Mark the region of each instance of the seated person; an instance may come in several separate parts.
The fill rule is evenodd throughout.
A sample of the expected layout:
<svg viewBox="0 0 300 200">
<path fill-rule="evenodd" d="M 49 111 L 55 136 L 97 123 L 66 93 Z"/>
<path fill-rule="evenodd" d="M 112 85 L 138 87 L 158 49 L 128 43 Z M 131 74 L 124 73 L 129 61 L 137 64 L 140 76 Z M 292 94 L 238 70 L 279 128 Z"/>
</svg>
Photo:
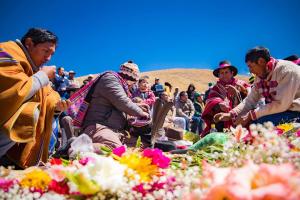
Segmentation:
<svg viewBox="0 0 300 200">
<path fill-rule="evenodd" d="M 205 107 L 203 100 L 204 95 L 200 93 L 196 92 L 194 94 L 194 102 L 195 112 L 193 118 L 192 117 L 193 122 L 191 126 L 191 131 L 195 133 L 197 133 L 197 129 L 199 134 L 203 131 L 203 127 L 204 123 L 202 119 L 201 118 L 202 113 L 204 109 L 204 105 Z"/>
<path fill-rule="evenodd" d="M 187 92 L 183 91 L 181 93 L 180 91 L 178 102 L 177 100 L 175 105 L 176 109 L 176 117 L 182 117 L 185 119 L 186 125 L 185 130 L 189 131 L 190 122 L 192 122 L 192 118 L 194 115 L 195 109 L 193 104 L 191 100 L 187 98 L 189 97 L 188 96 Z"/>
<path fill-rule="evenodd" d="M 214 116 L 216 121 L 226 121 L 234 119 L 236 124 L 240 124 L 244 126 L 248 125 L 250 123 L 263 123 L 269 121 L 273 122 L 274 125 L 294 121 L 299 121 L 300 115 L 300 68 L 294 63 L 287 61 L 275 59 L 271 57 L 268 49 L 263 47 L 255 47 L 246 53 L 245 60 L 251 73 L 256 74 L 253 86 L 249 95 L 236 107 L 227 113 L 220 113 Z M 263 96 L 266 103 L 255 107 L 257 103 Z"/>
<path fill-rule="evenodd" d="M 91 137 L 95 147 L 106 146 L 113 149 L 122 145 L 121 139 L 123 136 L 127 123 L 127 115 L 143 118 L 149 118 L 149 114 L 131 100 L 130 96 L 129 87 L 137 81 L 139 77 L 139 69 L 137 65 L 131 61 L 122 64 L 118 73 L 112 72 L 107 72 L 102 75 L 95 84 L 93 93 L 91 96 L 91 100 L 83 122 L 82 133 L 84 133 Z"/>
<path fill-rule="evenodd" d="M 185 130 L 186 127 L 185 123 L 185 119 L 182 117 L 176 117 L 176 109 L 174 105 L 168 113 L 165 120 L 165 125 L 163 126 L 169 126 L 182 129 Z M 159 98 L 164 102 L 168 102 L 173 100 L 168 96 L 167 92 L 162 92 L 164 93 L 161 93 Z"/>
<path fill-rule="evenodd" d="M 213 122 L 211 114 L 218 114 L 216 112 L 227 112 L 238 105 L 242 100 L 242 99 L 246 97 L 250 89 L 250 85 L 244 81 L 234 78 L 238 72 L 237 68 L 232 65 L 229 61 L 221 61 L 218 68 L 213 71 L 214 76 L 220 78 L 210 91 L 202 117 L 206 124 L 206 128 L 203 131 L 202 136 L 206 135 L 209 131 Z M 215 125 L 218 131 L 223 131 L 223 128 L 229 128 L 232 124 L 231 120 L 226 123 L 221 122 Z M 210 112 L 213 107 L 215 112 Z M 214 108 L 217 104 L 219 107 Z"/>
<path fill-rule="evenodd" d="M 146 77 L 142 77 L 144 78 L 139 79 L 138 84 L 138 88 L 134 90 L 133 95 L 132 93 L 132 98 L 140 98 L 142 103 L 149 105 L 150 108 L 152 108 L 153 104 L 154 104 L 156 99 L 154 93 L 149 89 L 148 80 Z"/>
</svg>

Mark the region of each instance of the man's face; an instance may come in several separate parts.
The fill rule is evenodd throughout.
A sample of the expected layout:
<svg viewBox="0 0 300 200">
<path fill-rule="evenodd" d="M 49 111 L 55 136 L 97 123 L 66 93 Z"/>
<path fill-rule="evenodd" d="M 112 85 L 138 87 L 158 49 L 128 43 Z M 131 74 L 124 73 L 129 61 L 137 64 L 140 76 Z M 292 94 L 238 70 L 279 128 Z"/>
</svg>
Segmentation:
<svg viewBox="0 0 300 200">
<path fill-rule="evenodd" d="M 74 78 L 75 74 L 73 73 L 69 73 L 69 78 L 72 79 Z"/>
<path fill-rule="evenodd" d="M 201 103 L 203 102 L 202 96 L 201 95 L 197 97 L 197 101 Z"/>
<path fill-rule="evenodd" d="M 169 95 L 168 97 L 167 93 L 163 92 L 161 95 L 161 99 L 165 101 L 168 101 L 169 99 Z"/>
<path fill-rule="evenodd" d="M 37 67 L 40 67 L 51 59 L 51 57 L 54 53 L 56 49 L 56 44 L 49 42 L 42 43 L 34 45 L 34 44 L 31 39 L 32 38 L 27 38 L 25 45 L 34 63 Z"/>
<path fill-rule="evenodd" d="M 180 99 L 182 102 L 186 102 L 188 98 L 188 96 L 189 95 L 185 94 L 181 96 Z"/>
<path fill-rule="evenodd" d="M 58 75 L 63 76 L 64 74 L 64 68 L 60 68 L 58 71 Z"/>
<path fill-rule="evenodd" d="M 233 76 L 233 72 L 229 69 L 231 68 L 223 68 L 225 69 L 220 69 L 219 72 L 219 79 L 223 81 L 227 82 L 231 80 Z"/>
<path fill-rule="evenodd" d="M 252 73 L 262 78 L 265 78 L 267 75 L 266 65 L 267 63 L 263 58 L 259 58 L 257 62 L 253 62 L 249 61 L 247 63 L 250 73 Z"/>
</svg>

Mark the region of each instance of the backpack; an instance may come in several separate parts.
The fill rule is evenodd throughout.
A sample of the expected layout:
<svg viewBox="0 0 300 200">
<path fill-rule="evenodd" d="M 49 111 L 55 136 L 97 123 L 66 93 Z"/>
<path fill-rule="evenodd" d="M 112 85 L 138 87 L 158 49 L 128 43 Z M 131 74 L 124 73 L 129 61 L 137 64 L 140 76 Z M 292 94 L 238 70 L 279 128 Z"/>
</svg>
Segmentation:
<svg viewBox="0 0 300 200">
<path fill-rule="evenodd" d="M 71 105 L 66 112 L 73 120 L 73 122 L 72 120 L 74 126 L 81 127 L 85 116 L 88 109 L 92 94 L 93 94 L 94 90 L 96 84 L 105 73 L 103 73 L 99 75 L 94 79 L 73 94 L 69 99 L 71 101 Z"/>
<path fill-rule="evenodd" d="M 71 101 L 71 105 L 67 111 L 67 113 L 73 120 L 72 122 L 74 126 L 81 127 L 86 114 L 90 104 L 95 87 L 97 83 L 104 74 L 110 73 L 114 75 L 118 79 L 120 83 L 123 87 L 126 93 L 128 89 L 123 82 L 115 72 L 111 71 L 107 71 L 103 73 L 102 73 L 95 78 L 95 79 L 91 81 L 72 95 L 69 99 Z"/>
</svg>

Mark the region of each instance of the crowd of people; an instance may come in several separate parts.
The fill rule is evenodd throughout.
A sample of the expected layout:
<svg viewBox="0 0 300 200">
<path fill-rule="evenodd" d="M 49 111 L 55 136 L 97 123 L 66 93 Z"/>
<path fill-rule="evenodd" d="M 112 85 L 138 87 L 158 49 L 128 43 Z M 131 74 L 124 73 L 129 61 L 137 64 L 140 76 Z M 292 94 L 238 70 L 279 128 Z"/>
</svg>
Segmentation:
<svg viewBox="0 0 300 200">
<path fill-rule="evenodd" d="M 49 155 L 61 150 L 65 150 L 78 135 L 85 134 L 91 138 L 94 151 L 99 151 L 102 146 L 113 149 L 124 144 L 130 145 L 135 144 L 138 135 L 131 135 L 131 131 L 138 129 L 137 133 L 143 134 L 144 138 L 153 137 L 153 130 L 158 130 L 162 139 L 168 129 L 183 131 L 189 131 L 204 137 L 214 128 L 218 131 L 240 124 L 246 127 L 251 123 L 263 123 L 269 120 L 276 125 L 283 122 L 300 121 L 300 60 L 296 55 L 290 56 L 282 60 L 271 57 L 269 50 L 264 47 L 256 47 L 248 51 L 245 57 L 245 61 L 252 75 L 248 82 L 235 78 L 239 70 L 228 61 L 221 61 L 212 74 L 219 80 L 214 84 L 209 82 L 207 91 L 198 91 L 193 82 L 188 86 L 186 91 L 180 91 L 177 86 L 172 92 L 173 87 L 169 82 L 161 83 L 159 78 L 155 77 L 155 82 L 150 88 L 148 76 L 140 76 L 139 66 L 131 60 L 120 65 L 119 71 L 108 71 L 95 75 L 90 75 L 81 85 L 75 78 L 75 72 L 71 70 L 67 72 L 63 67 L 48 66 L 44 65 L 50 60 L 56 49 L 59 38 L 53 33 L 47 30 L 38 28 L 31 28 L 21 40 L 11 41 L 0 43 L 0 109 L 2 113 L 0 117 L 0 165 L 6 166 L 11 165 L 21 168 L 37 165 L 47 161 Z M 150 140 L 143 140 L 144 145 L 150 145 Z"/>
</svg>

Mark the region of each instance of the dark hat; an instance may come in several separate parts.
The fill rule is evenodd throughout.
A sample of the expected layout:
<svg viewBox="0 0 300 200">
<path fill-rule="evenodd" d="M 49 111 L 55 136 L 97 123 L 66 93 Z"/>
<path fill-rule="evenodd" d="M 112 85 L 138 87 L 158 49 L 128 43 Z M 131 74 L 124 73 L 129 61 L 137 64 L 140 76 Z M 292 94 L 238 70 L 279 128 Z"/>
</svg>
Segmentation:
<svg viewBox="0 0 300 200">
<path fill-rule="evenodd" d="M 237 68 L 235 66 L 231 65 L 231 63 L 227 61 L 224 61 L 220 62 L 219 66 L 213 71 L 213 75 L 216 77 L 219 77 L 219 71 L 220 69 L 231 68 L 229 69 L 233 72 L 233 76 L 236 76 L 238 72 Z"/>
</svg>

